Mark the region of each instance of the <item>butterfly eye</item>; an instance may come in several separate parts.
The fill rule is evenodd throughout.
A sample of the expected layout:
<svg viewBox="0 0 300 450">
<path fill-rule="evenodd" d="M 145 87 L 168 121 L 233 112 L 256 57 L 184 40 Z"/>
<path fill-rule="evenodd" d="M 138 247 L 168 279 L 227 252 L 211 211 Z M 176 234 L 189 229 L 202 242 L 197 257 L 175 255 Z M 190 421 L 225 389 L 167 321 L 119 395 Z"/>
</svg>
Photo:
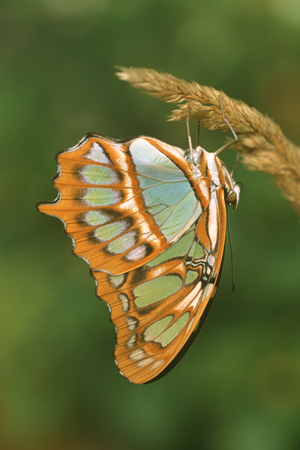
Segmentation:
<svg viewBox="0 0 300 450">
<path fill-rule="evenodd" d="M 233 207 L 233 211 L 235 211 L 239 202 L 240 192 L 241 192 L 240 187 L 238 184 L 235 184 L 233 188 L 228 194 L 226 198 L 226 203 L 232 205 Z"/>
</svg>

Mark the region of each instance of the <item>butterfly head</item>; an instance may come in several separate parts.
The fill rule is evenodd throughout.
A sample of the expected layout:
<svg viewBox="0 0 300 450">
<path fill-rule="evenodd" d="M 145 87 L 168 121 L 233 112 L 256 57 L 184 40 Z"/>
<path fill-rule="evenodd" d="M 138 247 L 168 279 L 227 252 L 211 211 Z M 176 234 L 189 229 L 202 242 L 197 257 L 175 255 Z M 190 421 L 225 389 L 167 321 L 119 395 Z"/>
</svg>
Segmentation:
<svg viewBox="0 0 300 450">
<path fill-rule="evenodd" d="M 233 209 L 233 211 L 235 211 L 238 205 L 241 191 L 240 185 L 237 183 L 232 179 L 231 180 L 232 184 L 230 188 L 230 189 L 227 190 L 226 197 L 226 204 L 231 205 L 232 205 Z"/>
</svg>

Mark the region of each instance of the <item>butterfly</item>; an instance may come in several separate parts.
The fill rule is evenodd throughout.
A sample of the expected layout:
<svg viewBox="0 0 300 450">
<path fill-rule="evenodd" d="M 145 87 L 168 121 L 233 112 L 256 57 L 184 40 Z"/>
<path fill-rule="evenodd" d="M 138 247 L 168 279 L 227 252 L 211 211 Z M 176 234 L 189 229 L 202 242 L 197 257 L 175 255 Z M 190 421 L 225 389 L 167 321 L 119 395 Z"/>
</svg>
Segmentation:
<svg viewBox="0 0 300 450">
<path fill-rule="evenodd" d="M 97 296 L 109 305 L 111 320 L 116 330 L 115 360 L 119 370 L 129 381 L 138 384 L 154 381 L 167 373 L 179 361 L 190 346 L 201 329 L 213 303 L 219 283 L 225 245 L 227 204 L 232 205 L 235 211 L 239 199 L 240 189 L 217 154 L 208 152 L 199 146 L 185 151 L 154 138 L 142 136 L 128 141 L 118 141 L 95 134 L 87 134 L 76 146 L 57 155 L 58 171 L 53 183 L 58 191 L 58 198 L 53 202 L 38 203 L 38 210 L 45 214 L 58 217 L 64 224 L 67 233 L 72 239 L 74 253 L 87 261 L 97 285 Z"/>
</svg>

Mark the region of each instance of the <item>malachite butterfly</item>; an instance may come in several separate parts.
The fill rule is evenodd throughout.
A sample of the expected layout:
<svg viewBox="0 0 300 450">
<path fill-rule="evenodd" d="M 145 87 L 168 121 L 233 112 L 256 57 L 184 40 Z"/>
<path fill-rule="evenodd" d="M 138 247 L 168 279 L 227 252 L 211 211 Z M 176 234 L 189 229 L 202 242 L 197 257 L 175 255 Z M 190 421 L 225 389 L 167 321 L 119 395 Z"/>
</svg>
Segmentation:
<svg viewBox="0 0 300 450">
<path fill-rule="evenodd" d="M 215 153 L 210 153 L 199 147 L 185 151 L 150 137 L 140 137 L 126 141 L 117 141 L 95 134 L 88 134 L 74 147 L 59 154 L 57 160 L 59 169 L 53 183 L 59 192 L 56 201 L 38 204 L 38 211 L 61 219 L 74 244 L 74 253 L 87 261 L 97 285 L 97 296 L 108 304 L 112 321 L 116 330 L 115 360 L 119 370 L 129 381 L 139 384 L 150 382 L 166 374 L 184 355 L 201 329 L 212 305 L 218 287 L 223 258 L 226 232 L 226 204 L 232 204 L 235 211 L 239 198 L 240 188 L 234 181 L 225 166 Z"/>
</svg>

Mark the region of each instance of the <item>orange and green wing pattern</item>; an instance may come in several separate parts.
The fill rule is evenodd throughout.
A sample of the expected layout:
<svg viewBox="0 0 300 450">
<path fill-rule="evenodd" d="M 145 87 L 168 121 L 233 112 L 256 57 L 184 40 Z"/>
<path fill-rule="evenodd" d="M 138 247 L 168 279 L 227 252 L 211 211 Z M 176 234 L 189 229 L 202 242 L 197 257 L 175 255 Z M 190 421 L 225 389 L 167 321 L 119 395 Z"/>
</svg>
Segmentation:
<svg viewBox="0 0 300 450">
<path fill-rule="evenodd" d="M 198 171 L 187 161 L 182 150 L 153 138 L 143 137 L 124 142 L 119 142 L 89 133 L 77 146 L 59 154 L 57 158 L 59 169 L 54 183 L 59 193 L 55 202 L 38 204 L 39 211 L 60 218 L 73 241 L 73 252 L 87 261 L 97 284 L 97 295 L 109 305 L 112 321 L 116 329 L 115 359 L 120 372 L 129 380 L 135 383 L 146 383 L 164 375 L 180 358 L 189 347 L 199 331 L 210 308 L 215 295 L 222 263 L 225 239 L 226 213 L 222 165 L 218 159 L 203 151 Z"/>
</svg>

